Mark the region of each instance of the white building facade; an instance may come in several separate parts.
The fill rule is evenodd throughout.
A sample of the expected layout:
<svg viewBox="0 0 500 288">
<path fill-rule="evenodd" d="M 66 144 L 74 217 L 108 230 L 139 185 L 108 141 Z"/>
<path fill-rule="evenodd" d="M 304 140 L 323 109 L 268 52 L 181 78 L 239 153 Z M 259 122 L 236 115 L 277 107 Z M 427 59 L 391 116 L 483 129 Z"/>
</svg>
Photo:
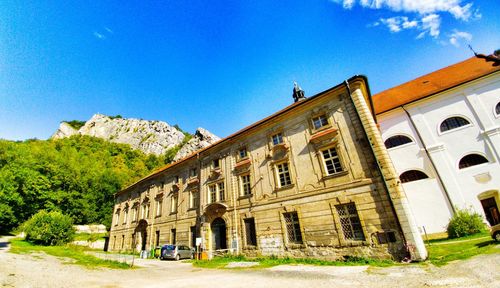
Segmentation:
<svg viewBox="0 0 500 288">
<path fill-rule="evenodd" d="M 431 73 L 373 96 L 373 100 L 384 142 L 399 174 L 411 208 L 421 232 L 429 234 L 443 232 L 456 209 L 469 208 L 483 215 L 490 225 L 500 224 L 500 216 L 498 208 L 500 204 L 499 192 L 500 187 L 500 68 L 498 60 L 489 61 L 475 57 Z"/>
</svg>

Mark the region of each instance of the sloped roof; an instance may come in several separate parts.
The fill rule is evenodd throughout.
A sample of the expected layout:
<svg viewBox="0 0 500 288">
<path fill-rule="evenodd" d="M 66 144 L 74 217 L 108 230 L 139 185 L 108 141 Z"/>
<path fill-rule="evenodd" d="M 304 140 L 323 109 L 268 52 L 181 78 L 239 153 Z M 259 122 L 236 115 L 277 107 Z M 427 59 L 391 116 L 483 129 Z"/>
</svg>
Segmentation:
<svg viewBox="0 0 500 288">
<path fill-rule="evenodd" d="M 496 56 L 490 55 L 477 55 L 466 60 L 438 70 L 384 91 L 373 96 L 374 109 L 376 114 L 380 114 L 409 103 L 435 94 L 479 78 L 490 74 L 500 70 L 500 60 Z"/>
</svg>

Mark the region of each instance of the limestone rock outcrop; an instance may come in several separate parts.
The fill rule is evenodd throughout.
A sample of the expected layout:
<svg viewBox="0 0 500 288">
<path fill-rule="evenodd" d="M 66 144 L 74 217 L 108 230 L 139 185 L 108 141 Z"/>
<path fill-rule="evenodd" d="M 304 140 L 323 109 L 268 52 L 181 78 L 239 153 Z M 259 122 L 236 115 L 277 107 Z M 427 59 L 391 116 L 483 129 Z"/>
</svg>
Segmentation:
<svg viewBox="0 0 500 288">
<path fill-rule="evenodd" d="M 61 122 L 58 130 L 53 134 L 52 139 L 58 139 L 72 136 L 77 134 L 91 136 L 101 138 L 111 142 L 129 144 L 132 148 L 140 150 L 147 154 L 163 155 L 169 149 L 182 144 L 185 136 L 183 132 L 163 121 L 151 121 L 131 118 L 127 119 L 119 117 L 111 117 L 100 114 L 96 114 L 83 125 L 78 131 L 65 122 Z M 174 159 L 178 160 L 192 153 L 196 150 L 206 147 L 219 140 L 219 138 L 206 130 L 202 128 L 198 128 L 193 138 L 184 145 Z"/>
<path fill-rule="evenodd" d="M 207 147 L 221 139 L 207 130 L 200 127 L 198 127 L 192 139 L 189 140 L 178 152 L 174 158 L 174 161 L 177 161 L 189 155 L 198 150 Z"/>
</svg>

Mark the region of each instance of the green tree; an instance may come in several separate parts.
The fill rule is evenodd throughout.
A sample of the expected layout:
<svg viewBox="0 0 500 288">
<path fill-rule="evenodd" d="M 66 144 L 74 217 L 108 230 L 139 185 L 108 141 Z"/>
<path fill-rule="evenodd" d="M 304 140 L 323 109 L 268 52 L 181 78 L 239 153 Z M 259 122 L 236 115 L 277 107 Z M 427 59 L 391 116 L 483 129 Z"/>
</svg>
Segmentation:
<svg viewBox="0 0 500 288">
<path fill-rule="evenodd" d="M 26 240 L 27 240 L 33 243 L 48 246 L 61 245 L 69 242 L 73 240 L 75 232 L 72 219 L 68 216 L 56 211 L 48 212 L 41 210 L 33 216 L 22 225 L 22 229 L 26 234 Z"/>
</svg>

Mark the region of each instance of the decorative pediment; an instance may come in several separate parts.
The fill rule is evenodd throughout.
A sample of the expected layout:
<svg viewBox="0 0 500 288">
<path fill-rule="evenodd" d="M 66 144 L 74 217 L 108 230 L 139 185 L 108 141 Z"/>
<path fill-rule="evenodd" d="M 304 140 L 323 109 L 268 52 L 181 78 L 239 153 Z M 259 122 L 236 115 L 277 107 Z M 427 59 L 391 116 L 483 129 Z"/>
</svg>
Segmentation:
<svg viewBox="0 0 500 288">
<path fill-rule="evenodd" d="M 248 158 L 242 160 L 238 162 L 237 162 L 234 168 L 235 172 L 238 173 L 244 172 L 248 170 L 251 164 L 251 160 Z"/>
<path fill-rule="evenodd" d="M 287 144 L 285 143 L 281 143 L 273 146 L 272 146 L 270 154 L 269 153 L 270 159 L 271 157 L 273 161 L 277 161 L 286 158 L 288 155 L 289 148 Z"/>
<path fill-rule="evenodd" d="M 310 142 L 315 143 L 317 143 L 325 141 L 332 141 L 338 134 L 338 129 L 334 128 L 330 128 L 318 132 L 312 135 L 311 139 L 310 137 Z"/>
</svg>

